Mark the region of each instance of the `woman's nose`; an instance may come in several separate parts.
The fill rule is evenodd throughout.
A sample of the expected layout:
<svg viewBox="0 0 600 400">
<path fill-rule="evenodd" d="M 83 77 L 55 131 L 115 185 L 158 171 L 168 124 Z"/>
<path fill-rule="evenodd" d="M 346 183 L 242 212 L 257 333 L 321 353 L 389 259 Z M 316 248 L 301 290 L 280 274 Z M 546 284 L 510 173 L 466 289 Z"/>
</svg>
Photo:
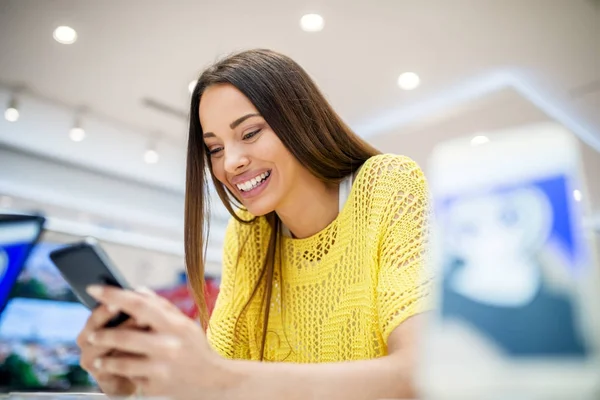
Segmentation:
<svg viewBox="0 0 600 400">
<path fill-rule="evenodd" d="M 233 174 L 237 173 L 242 170 L 248 165 L 250 161 L 248 156 L 244 153 L 240 151 L 234 149 L 230 149 L 230 151 L 225 151 L 225 168 L 227 172 Z"/>
</svg>

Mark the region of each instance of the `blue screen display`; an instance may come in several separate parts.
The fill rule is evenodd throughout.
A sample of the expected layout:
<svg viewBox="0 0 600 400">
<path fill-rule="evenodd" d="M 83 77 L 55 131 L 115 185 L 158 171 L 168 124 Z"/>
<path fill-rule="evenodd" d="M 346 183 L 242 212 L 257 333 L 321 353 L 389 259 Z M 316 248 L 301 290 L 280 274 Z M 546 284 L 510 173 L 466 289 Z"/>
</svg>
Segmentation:
<svg viewBox="0 0 600 400">
<path fill-rule="evenodd" d="M 459 321 L 492 342 L 507 355 L 515 357 L 584 357 L 589 353 L 584 327 L 577 316 L 582 312 L 579 298 L 574 289 L 583 269 L 589 267 L 587 245 L 582 239 L 581 217 L 574 201 L 568 175 L 554 175 L 440 200 L 435 215 L 443 224 L 443 266 L 442 317 L 448 320 Z"/>
<path fill-rule="evenodd" d="M 35 221 L 16 222 L 0 221 L 0 312 L 1 312 L 9 295 L 10 291 L 18 276 L 30 250 L 33 243 L 39 234 L 40 229 L 39 222 Z"/>
</svg>

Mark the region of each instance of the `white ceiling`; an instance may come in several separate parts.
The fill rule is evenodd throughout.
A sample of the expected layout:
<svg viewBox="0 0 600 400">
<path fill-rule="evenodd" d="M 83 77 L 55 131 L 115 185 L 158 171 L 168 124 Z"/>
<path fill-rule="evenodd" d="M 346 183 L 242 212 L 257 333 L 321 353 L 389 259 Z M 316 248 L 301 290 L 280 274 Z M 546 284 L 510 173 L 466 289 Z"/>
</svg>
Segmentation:
<svg viewBox="0 0 600 400">
<path fill-rule="evenodd" d="M 183 113 L 188 113 L 188 84 L 200 70 L 219 56 L 235 50 L 256 47 L 273 48 L 292 56 L 313 75 L 336 108 L 349 122 L 361 123 L 384 109 L 395 108 L 432 94 L 447 86 L 492 69 L 515 67 L 526 69 L 564 93 L 598 79 L 600 66 L 600 12 L 590 0 L 490 0 L 348 1 L 344 0 L 312 1 L 270 1 L 126 0 L 83 1 L 69 0 L 4 0 L 0 8 L 0 77 L 3 82 L 13 84 L 23 83 L 33 91 L 73 106 L 86 105 L 94 112 L 123 122 L 142 133 L 160 132 L 181 143 L 186 135 L 186 121 L 143 106 L 143 98 L 154 99 Z M 319 33 L 308 34 L 299 29 L 298 19 L 307 11 L 319 11 L 325 18 L 325 29 Z M 416 92 L 401 92 L 395 84 L 398 73 L 408 70 L 418 72 L 424 84 Z M 52 30 L 61 23 L 77 29 L 79 40 L 69 46 L 57 44 L 52 37 Z"/>
<path fill-rule="evenodd" d="M 586 142 L 600 144 L 600 6 L 593 0 L 396 0 L 365 1 L 331 0 L 282 1 L 114 0 L 92 1 L 60 0 L 4 0 L 0 2 L 0 102 L 8 101 L 10 87 L 22 86 L 22 118 L 16 125 L 0 120 L 0 143 L 117 176 L 150 184 L 173 193 L 183 194 L 186 134 L 189 97 L 187 83 L 216 58 L 236 50 L 265 46 L 282 52 L 297 60 L 315 79 L 338 112 L 364 137 L 386 150 L 393 144 L 402 144 L 398 151 L 417 158 L 434 142 L 482 128 L 493 129 L 543 119 L 548 113 L 535 107 L 524 107 L 514 95 L 490 94 L 481 89 L 493 76 L 518 77 L 522 87 L 535 87 L 534 92 L 563 112 L 587 135 Z M 88 137 L 83 143 L 71 143 L 66 135 L 75 108 L 82 106 L 89 108 L 85 121 Z M 325 19 L 325 29 L 318 33 L 307 34 L 299 29 L 299 17 L 308 12 L 319 12 Z M 79 37 L 77 43 L 67 46 L 53 41 L 52 30 L 60 24 L 75 27 Z M 420 75 L 423 84 L 413 92 L 402 91 L 395 85 L 399 73 L 412 70 Z M 161 161 L 150 167 L 140 160 L 149 138 L 160 138 Z M 175 111 L 179 116 L 144 106 L 144 99 L 152 99 Z M 464 102 L 470 92 L 472 96 L 466 112 Z"/>
</svg>

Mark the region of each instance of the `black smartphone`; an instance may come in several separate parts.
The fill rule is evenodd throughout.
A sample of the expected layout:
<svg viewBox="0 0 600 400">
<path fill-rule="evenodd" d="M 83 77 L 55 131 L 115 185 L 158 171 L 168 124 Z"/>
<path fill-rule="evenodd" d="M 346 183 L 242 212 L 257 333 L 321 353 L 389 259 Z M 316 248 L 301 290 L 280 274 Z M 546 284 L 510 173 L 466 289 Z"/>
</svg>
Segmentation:
<svg viewBox="0 0 600 400">
<path fill-rule="evenodd" d="M 91 285 L 115 286 L 124 289 L 132 289 L 101 248 L 96 240 L 92 238 L 88 238 L 81 242 L 72 244 L 54 251 L 50 253 L 50 258 L 82 304 L 91 310 L 99 306 L 99 302 L 97 301 L 86 292 L 86 288 Z M 126 321 L 130 317 L 125 313 L 121 312 L 105 324 L 106 328 L 115 327 Z"/>
</svg>

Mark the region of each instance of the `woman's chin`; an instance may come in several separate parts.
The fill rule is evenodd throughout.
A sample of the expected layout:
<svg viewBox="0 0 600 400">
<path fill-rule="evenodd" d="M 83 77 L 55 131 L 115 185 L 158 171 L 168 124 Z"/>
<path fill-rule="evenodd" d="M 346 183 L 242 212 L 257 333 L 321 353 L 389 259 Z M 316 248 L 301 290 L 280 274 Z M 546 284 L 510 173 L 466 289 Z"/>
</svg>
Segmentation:
<svg viewBox="0 0 600 400">
<path fill-rule="evenodd" d="M 252 202 L 243 202 L 244 206 L 247 208 L 248 212 L 254 216 L 261 217 L 259 216 L 264 216 L 274 211 L 275 208 L 263 201 L 254 201 Z"/>
</svg>

